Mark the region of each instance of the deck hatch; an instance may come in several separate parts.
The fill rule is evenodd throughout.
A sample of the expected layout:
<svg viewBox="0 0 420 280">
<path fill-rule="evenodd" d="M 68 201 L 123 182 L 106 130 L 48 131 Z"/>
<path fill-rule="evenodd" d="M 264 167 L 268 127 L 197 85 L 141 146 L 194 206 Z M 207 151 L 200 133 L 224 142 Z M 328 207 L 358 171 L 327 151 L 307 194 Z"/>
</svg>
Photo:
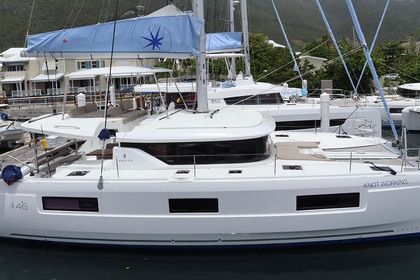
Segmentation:
<svg viewBox="0 0 420 280">
<path fill-rule="evenodd" d="M 303 170 L 302 166 L 300 165 L 283 165 L 283 170 Z"/>
<path fill-rule="evenodd" d="M 336 194 L 331 194 L 311 195 L 297 196 L 297 211 L 306 210 L 314 210 L 327 209 L 340 208 L 359 207 L 360 203 L 360 193 L 340 193 Z"/>
<path fill-rule="evenodd" d="M 98 198 L 88 197 L 42 197 L 43 207 L 44 210 L 63 211 L 72 211 L 93 212 L 99 212 L 98 202 Z"/>
<path fill-rule="evenodd" d="M 90 172 L 91 171 L 74 171 L 70 173 L 66 176 L 84 176 Z"/>
<path fill-rule="evenodd" d="M 172 213 L 216 213 L 219 211 L 218 202 L 218 198 L 174 198 L 169 200 L 169 212 Z"/>
</svg>

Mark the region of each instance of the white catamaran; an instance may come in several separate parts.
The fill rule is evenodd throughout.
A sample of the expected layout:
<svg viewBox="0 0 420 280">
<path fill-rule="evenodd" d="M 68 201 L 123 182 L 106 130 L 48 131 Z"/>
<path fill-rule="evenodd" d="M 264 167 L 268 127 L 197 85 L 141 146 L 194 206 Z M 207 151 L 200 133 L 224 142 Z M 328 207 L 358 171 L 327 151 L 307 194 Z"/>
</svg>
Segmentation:
<svg viewBox="0 0 420 280">
<path fill-rule="evenodd" d="M 197 111 L 171 109 L 162 114 L 147 116 L 142 110 L 135 110 L 127 103 L 103 113 L 105 117 L 98 117 L 97 108 L 80 107 L 63 115 L 47 115 L 21 124 L 27 131 L 83 139 L 90 148 L 78 150 L 72 158 L 57 159 L 41 166 L 28 164 L 6 166 L 2 172 L 3 182 L 0 191 L 0 237 L 87 244 L 172 247 L 181 246 L 242 246 L 283 245 L 364 240 L 420 234 L 420 171 L 416 162 L 412 163 L 386 149 L 384 144 L 369 138 L 328 134 L 332 142 L 325 144 L 321 134 L 301 134 L 297 135 L 274 132 L 275 124 L 272 119 L 257 112 L 228 110 L 208 111 L 206 98 L 201 98 L 201 91 L 206 89 L 206 75 L 201 72 Z M 194 31 L 190 45 L 195 46 L 194 55 L 202 56 L 202 41 L 197 52 L 203 22 L 190 15 L 173 17 L 161 17 L 158 22 L 142 22 L 141 26 L 146 26 L 137 39 L 149 36 L 160 30 L 170 33 L 176 29 Z M 52 36 L 54 42 L 62 42 L 60 36 L 71 38 L 69 31 L 61 31 Z M 46 53 L 60 53 L 61 49 L 49 49 L 44 42 L 42 47 Z M 95 136 L 104 126 L 109 133 L 100 133 L 102 141 Z M 117 23 L 117 31 L 124 24 L 137 22 L 130 20 Z M 41 50 L 29 47 L 28 51 L 40 54 Z M 94 150 L 95 145 L 104 147 L 108 149 Z M 199 59 L 199 70 L 205 61 Z M 153 52 L 151 45 L 144 52 Z M 134 30 L 125 26 L 122 30 Z"/>
</svg>

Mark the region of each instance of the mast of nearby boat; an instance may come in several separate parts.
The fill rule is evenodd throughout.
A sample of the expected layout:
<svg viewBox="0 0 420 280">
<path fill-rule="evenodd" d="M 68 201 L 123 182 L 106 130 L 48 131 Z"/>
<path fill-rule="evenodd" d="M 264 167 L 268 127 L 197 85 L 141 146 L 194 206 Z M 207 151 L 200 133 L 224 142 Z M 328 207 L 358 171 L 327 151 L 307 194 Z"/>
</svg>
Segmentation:
<svg viewBox="0 0 420 280">
<path fill-rule="evenodd" d="M 247 2 L 246 0 L 242 0 L 240 1 L 241 15 L 243 39 L 243 46 L 245 58 L 245 75 L 249 77 L 251 76 L 250 61 L 250 47 L 249 43 L 248 26 L 247 6 Z"/>
<path fill-rule="evenodd" d="M 197 60 L 196 73 L 197 77 L 196 81 L 197 85 L 197 112 L 208 112 L 207 89 L 207 70 L 205 53 L 206 43 L 206 36 L 204 23 L 201 28 L 200 41 L 199 52 L 201 53 L 197 56 Z M 203 0 L 192 0 L 194 16 L 200 19 L 204 19 L 204 7 Z"/>
<path fill-rule="evenodd" d="M 351 0 L 346 0 L 347 5 L 358 37 L 360 43 L 363 48 L 364 53 L 369 67 L 371 71 L 375 84 L 379 91 L 383 104 L 386 113 L 390 123 L 392 131 L 396 141 L 398 142 L 398 137 L 393 120 L 390 114 L 389 108 L 386 101 L 381 84 L 380 84 L 377 72 L 372 60 L 364 35 L 362 31 L 354 8 Z"/>
<path fill-rule="evenodd" d="M 229 3 L 229 8 L 230 16 L 229 14 L 230 26 L 230 32 L 234 32 L 235 31 L 234 22 L 234 6 L 236 2 L 234 0 L 230 0 Z M 232 77 L 230 78 L 235 79 L 236 77 L 236 62 L 234 57 L 233 56 L 231 63 L 231 73 Z"/>
</svg>

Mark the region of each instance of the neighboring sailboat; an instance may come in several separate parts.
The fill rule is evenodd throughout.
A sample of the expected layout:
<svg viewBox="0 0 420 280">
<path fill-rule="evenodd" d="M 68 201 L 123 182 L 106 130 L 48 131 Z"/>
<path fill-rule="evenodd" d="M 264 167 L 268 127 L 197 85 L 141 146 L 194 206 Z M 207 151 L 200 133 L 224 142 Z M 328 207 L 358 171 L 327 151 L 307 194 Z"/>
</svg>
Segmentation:
<svg viewBox="0 0 420 280">
<path fill-rule="evenodd" d="M 397 89 L 397 95 L 390 95 L 391 99 L 387 101 L 389 107 L 390 113 L 396 121 L 395 122 L 400 125 L 407 128 L 408 130 L 415 131 L 419 130 L 417 113 L 418 111 L 418 107 L 420 104 L 419 98 L 420 94 L 420 83 L 410 83 L 401 85 Z M 381 105 L 381 102 L 377 102 L 374 104 L 370 103 L 370 106 L 374 106 L 376 103 L 376 106 Z M 382 116 L 385 112 L 381 112 Z"/>
<path fill-rule="evenodd" d="M 306 94 L 306 88 L 297 88 L 261 82 L 255 82 L 251 74 L 249 56 L 246 52 L 249 47 L 248 39 L 246 1 L 240 1 L 243 30 L 243 43 L 239 46 L 242 53 L 225 53 L 229 49 L 235 49 L 231 47 L 219 45 L 220 40 L 207 35 L 206 46 L 206 54 L 208 58 L 244 57 L 245 73 L 238 74 L 230 72 L 230 76 L 236 78 L 218 84 L 214 81 L 207 84 L 208 100 L 208 107 L 212 110 L 249 110 L 256 111 L 266 114 L 274 119 L 276 123 L 276 130 L 319 131 L 321 127 L 322 114 L 319 102 L 307 104 L 292 102 L 285 103 L 295 97 L 300 97 Z M 331 106 L 329 110 L 329 132 L 344 133 L 352 135 L 382 137 L 382 129 L 379 109 L 355 106 L 353 107 Z M 185 106 L 191 108 L 195 105 L 197 87 L 194 81 L 175 82 L 171 76 L 167 81 L 156 84 L 143 84 L 135 86 L 135 92 L 142 94 L 147 98 L 152 94 L 163 95 L 168 106 L 170 102 L 176 102 L 178 107 Z M 182 14 L 179 10 L 175 14 Z M 238 48 L 237 43 L 232 45 Z M 234 66 L 229 70 L 234 71 Z"/>
<path fill-rule="evenodd" d="M 9 120 L 8 116 L 4 111 L 2 114 L 1 112 L 0 131 L 0 148 L 5 149 L 11 149 L 16 147 L 22 145 L 23 142 L 22 139 L 26 131 L 21 128 L 20 126 L 20 122 L 18 121 L 13 120 Z"/>
<path fill-rule="evenodd" d="M 420 83 L 412 83 L 408 84 L 405 84 L 398 87 L 398 92 L 401 100 L 396 100 L 392 102 L 397 102 L 401 105 L 399 109 L 394 111 L 398 111 L 393 113 L 401 112 L 401 118 L 402 126 L 406 128 L 409 131 L 415 132 L 420 131 L 419 119 L 420 105 L 419 99 L 420 93 Z M 393 110 L 392 106 L 390 110 Z"/>
</svg>

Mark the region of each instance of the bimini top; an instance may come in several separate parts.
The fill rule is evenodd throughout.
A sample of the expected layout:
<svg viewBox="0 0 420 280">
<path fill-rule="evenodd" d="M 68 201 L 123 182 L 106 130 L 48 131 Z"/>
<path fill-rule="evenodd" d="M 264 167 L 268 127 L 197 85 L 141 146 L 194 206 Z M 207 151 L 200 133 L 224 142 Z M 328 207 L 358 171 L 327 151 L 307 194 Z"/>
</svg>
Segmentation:
<svg viewBox="0 0 420 280">
<path fill-rule="evenodd" d="M 111 68 L 111 77 L 120 77 L 139 76 L 152 75 L 155 73 L 169 73 L 173 71 L 165 68 L 153 67 L 146 67 L 124 66 L 115 66 Z M 95 68 L 78 71 L 73 72 L 66 75 L 70 80 L 88 79 L 92 79 L 98 76 L 109 76 L 110 67 L 103 67 L 101 68 Z"/>
<path fill-rule="evenodd" d="M 420 91 L 420 83 L 408 83 L 406 84 L 400 85 L 399 88 L 406 90 L 416 91 Z"/>
</svg>

